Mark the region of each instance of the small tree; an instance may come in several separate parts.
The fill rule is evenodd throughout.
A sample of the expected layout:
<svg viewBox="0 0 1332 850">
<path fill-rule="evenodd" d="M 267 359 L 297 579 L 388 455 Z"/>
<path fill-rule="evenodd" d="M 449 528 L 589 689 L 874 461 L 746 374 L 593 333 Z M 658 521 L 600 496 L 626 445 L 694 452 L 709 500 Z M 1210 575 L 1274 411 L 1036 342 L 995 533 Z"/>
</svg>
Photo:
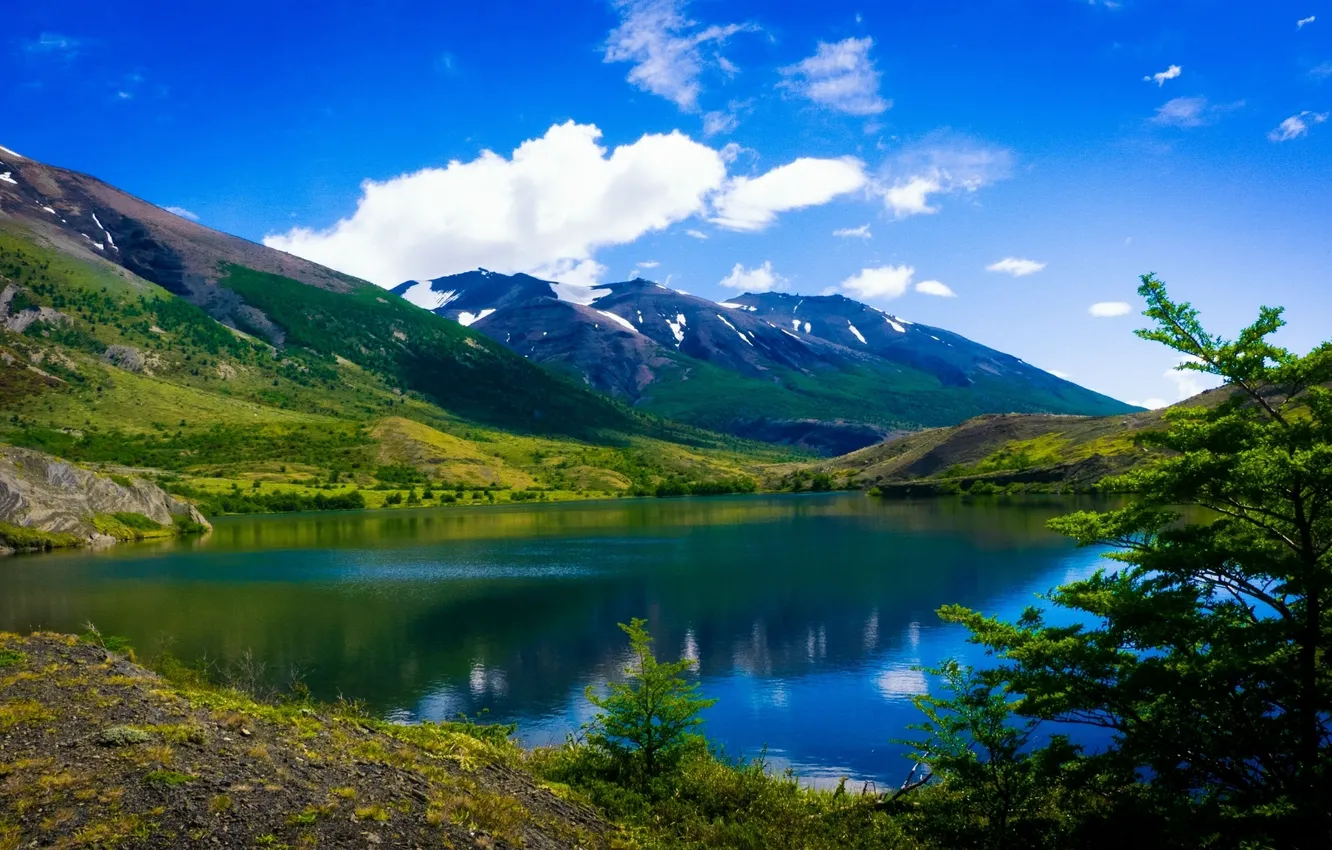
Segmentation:
<svg viewBox="0 0 1332 850">
<path fill-rule="evenodd" d="M 588 700 L 600 711 L 589 727 L 589 742 L 608 753 L 622 773 L 645 782 L 673 768 L 686 747 L 697 737 L 692 733 L 702 722 L 699 713 L 717 702 L 697 695 L 698 683 L 688 681 L 683 675 L 693 665 L 689 659 L 663 664 L 654 659 L 645 619 L 635 618 L 628 624 L 618 624 L 630 639 L 632 659 L 625 671 L 626 682 L 608 682 L 606 695 L 599 695 L 590 685 L 586 692 Z"/>
</svg>

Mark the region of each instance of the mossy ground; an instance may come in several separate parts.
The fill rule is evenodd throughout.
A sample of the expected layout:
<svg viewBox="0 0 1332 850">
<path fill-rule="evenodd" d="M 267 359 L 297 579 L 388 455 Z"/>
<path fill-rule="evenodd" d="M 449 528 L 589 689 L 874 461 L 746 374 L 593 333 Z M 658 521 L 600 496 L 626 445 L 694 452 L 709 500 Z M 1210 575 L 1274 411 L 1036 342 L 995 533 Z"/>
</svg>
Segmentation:
<svg viewBox="0 0 1332 850">
<path fill-rule="evenodd" d="M 263 705 L 237 692 L 209 686 L 176 664 L 170 677 L 159 676 L 98 645 L 67 636 L 0 634 L 0 848 L 42 847 L 467 847 L 592 848 L 613 846 L 617 833 L 587 807 L 558 797 L 520 768 L 520 751 L 501 737 L 470 734 L 470 727 L 455 724 L 399 726 L 367 718 L 348 705 L 330 707 L 301 702 Z"/>
</svg>

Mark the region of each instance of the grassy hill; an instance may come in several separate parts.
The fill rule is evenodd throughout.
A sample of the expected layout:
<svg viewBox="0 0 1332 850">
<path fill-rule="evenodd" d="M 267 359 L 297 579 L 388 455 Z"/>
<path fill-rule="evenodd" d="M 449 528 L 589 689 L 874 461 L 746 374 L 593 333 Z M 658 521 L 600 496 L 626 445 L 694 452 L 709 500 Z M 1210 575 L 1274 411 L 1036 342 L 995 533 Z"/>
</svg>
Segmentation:
<svg viewBox="0 0 1332 850">
<path fill-rule="evenodd" d="M 1134 439 L 1137 434 L 1163 426 L 1163 409 L 1121 415 L 1098 417 L 1018 414 L 979 416 L 952 427 L 927 429 L 819 463 L 778 466 L 774 472 L 799 490 L 800 482 L 818 475 L 841 486 L 868 488 L 890 498 L 964 493 L 985 494 L 1000 492 L 1073 492 L 1089 489 L 1105 477 L 1123 472 L 1152 455 Z M 1230 390 L 1220 387 L 1180 403 L 1184 405 L 1215 405 L 1229 396 Z"/>
<path fill-rule="evenodd" d="M 0 218 L 0 361 L 0 440 L 109 470 L 142 470 L 169 490 L 196 500 L 208 512 L 298 509 L 309 507 L 406 504 L 419 498 L 473 502 L 617 495 L 752 481 L 764 463 L 791 458 L 791 454 L 643 416 L 527 362 L 491 341 L 367 284 L 334 291 L 233 264 L 220 272 L 217 286 L 243 299 L 237 328 L 227 327 L 193 303 L 111 263 L 65 251 L 13 219 Z"/>
</svg>

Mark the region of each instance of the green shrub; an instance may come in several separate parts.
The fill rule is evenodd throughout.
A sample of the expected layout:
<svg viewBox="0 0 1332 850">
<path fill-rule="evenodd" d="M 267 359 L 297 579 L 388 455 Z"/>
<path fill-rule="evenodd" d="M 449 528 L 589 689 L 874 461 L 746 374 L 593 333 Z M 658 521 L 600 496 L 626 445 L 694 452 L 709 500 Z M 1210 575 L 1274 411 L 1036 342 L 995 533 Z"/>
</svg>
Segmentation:
<svg viewBox="0 0 1332 850">
<path fill-rule="evenodd" d="M 699 740 L 693 731 L 702 723 L 701 711 L 716 703 L 697 694 L 698 684 L 687 680 L 683 675 L 694 663 L 687 659 L 661 664 L 653 655 L 645 619 L 635 618 L 619 627 L 629 636 L 632 662 L 625 670 L 626 682 L 608 682 L 606 695 L 599 695 L 591 685 L 586 691 L 587 699 L 600 710 L 588 728 L 588 739 L 592 746 L 608 755 L 620 775 L 637 782 L 649 781 L 674 768 L 685 750 Z"/>
</svg>

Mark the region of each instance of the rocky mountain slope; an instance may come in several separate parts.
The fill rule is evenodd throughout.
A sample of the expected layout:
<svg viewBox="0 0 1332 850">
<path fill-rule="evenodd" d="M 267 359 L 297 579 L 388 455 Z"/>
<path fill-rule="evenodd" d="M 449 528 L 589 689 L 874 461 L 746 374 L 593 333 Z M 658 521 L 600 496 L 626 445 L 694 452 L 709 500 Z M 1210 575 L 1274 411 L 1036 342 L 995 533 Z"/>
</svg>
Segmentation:
<svg viewBox="0 0 1332 850">
<path fill-rule="evenodd" d="M 91 177 L 0 151 L 0 229 L 50 247 L 63 255 L 95 263 L 109 263 L 199 307 L 223 325 L 243 332 L 295 360 L 293 353 L 307 352 L 322 360 L 341 359 L 379 373 L 404 389 L 415 390 L 451 411 L 508 428 L 543 432 L 586 433 L 594 429 L 642 430 L 642 423 L 599 395 L 536 367 L 483 336 L 422 314 L 373 285 L 298 258 L 188 221 Z"/>
<path fill-rule="evenodd" d="M 481 270 L 424 281 L 407 281 L 393 290 L 414 304 L 478 330 L 533 361 L 557 367 L 600 390 L 643 409 L 683 421 L 752 438 L 797 444 L 833 454 L 871 444 L 894 430 L 951 424 L 979 413 L 1023 412 L 1092 415 L 1127 412 L 1134 409 L 948 331 L 917 324 L 842 296 L 805 297 L 778 293 L 746 294 L 721 304 L 640 279 L 588 288 Z"/>
</svg>

